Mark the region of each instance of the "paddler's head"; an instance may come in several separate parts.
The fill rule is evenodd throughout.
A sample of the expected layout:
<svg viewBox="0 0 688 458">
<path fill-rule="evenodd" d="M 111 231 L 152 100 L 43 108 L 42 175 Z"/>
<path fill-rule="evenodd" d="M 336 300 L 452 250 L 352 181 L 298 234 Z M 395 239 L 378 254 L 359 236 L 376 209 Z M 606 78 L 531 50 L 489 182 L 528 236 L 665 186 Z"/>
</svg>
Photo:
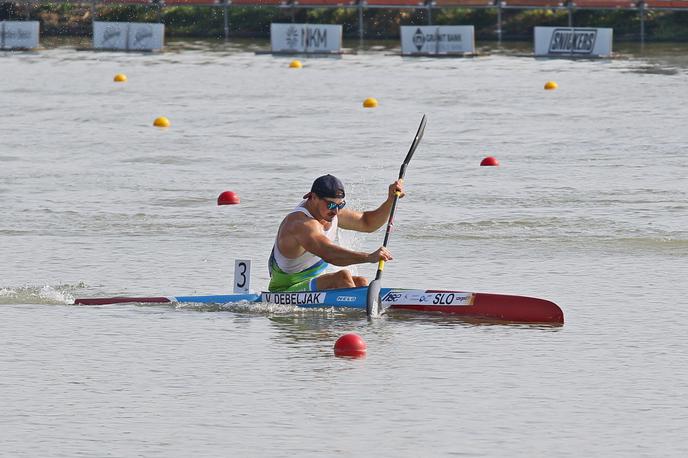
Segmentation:
<svg viewBox="0 0 688 458">
<path fill-rule="evenodd" d="M 339 210 L 343 209 L 346 204 L 344 199 L 345 195 L 344 186 L 340 180 L 332 175 L 328 174 L 317 178 L 313 183 L 310 192 L 305 195 L 303 199 L 309 199 L 313 204 L 318 214 L 313 216 L 319 217 L 328 221 L 332 220 Z"/>
</svg>

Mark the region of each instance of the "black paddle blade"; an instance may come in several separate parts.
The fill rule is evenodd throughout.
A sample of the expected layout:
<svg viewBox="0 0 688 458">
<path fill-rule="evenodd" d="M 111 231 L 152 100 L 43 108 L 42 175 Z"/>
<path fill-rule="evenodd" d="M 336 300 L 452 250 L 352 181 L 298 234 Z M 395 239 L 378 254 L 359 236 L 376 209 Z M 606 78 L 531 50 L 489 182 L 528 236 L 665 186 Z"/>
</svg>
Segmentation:
<svg viewBox="0 0 688 458">
<path fill-rule="evenodd" d="M 413 141 L 401 167 L 399 177 L 400 179 L 404 177 L 405 171 L 412 158 L 414 153 L 418 146 L 423 136 L 427 119 L 425 113 L 422 118 L 418 129 Z"/>
<path fill-rule="evenodd" d="M 380 316 L 381 312 L 380 299 L 380 295 L 381 283 L 379 279 L 374 279 L 370 284 L 368 288 L 367 299 L 367 309 L 366 309 L 368 317 L 376 317 Z"/>
</svg>

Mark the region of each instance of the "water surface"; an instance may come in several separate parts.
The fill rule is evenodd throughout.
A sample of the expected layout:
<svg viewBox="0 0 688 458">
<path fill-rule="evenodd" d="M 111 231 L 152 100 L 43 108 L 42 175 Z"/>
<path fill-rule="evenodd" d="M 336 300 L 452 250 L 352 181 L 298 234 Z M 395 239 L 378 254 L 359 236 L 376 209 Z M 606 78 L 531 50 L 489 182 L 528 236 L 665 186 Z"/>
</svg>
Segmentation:
<svg viewBox="0 0 688 458">
<path fill-rule="evenodd" d="M 159 54 L 90 53 L 59 43 L 33 53 L 0 53 L 0 198 L 4 210 L 0 231 L 0 454 L 8 456 L 387 456 L 450 455 L 475 456 L 684 456 L 688 413 L 686 277 L 688 252 L 686 135 L 688 62 L 684 45 L 618 46 L 619 59 L 570 61 L 522 58 L 524 47 L 505 45 L 475 59 L 400 58 L 390 42 L 339 58 L 304 58 L 302 70 L 288 69 L 291 58 L 254 54 L 266 46 L 179 40 Z M 349 206 L 362 209 L 378 206 L 394 178 L 424 112 L 429 118 L 425 136 L 407 173 L 407 196 L 400 203 L 390 247 L 396 259 L 385 267 L 384 285 L 400 287 L 446 288 L 540 296 L 559 303 L 567 319 L 563 328 L 477 324 L 446 316 L 395 314 L 370 324 L 360 313 L 280 308 L 121 305 L 97 307 L 70 306 L 75 296 L 211 294 L 229 292 L 235 258 L 253 260 L 253 289 L 267 286 L 266 262 L 280 218 L 298 202 L 316 176 L 331 172 L 345 181 Z M 368 358 L 354 361 L 331 356 L 335 338 L 347 332 L 357 332 L 368 342 Z M 382 231 L 368 235 L 340 233 L 343 245 L 371 252 L 382 243 Z M 226 189 L 240 194 L 241 205 L 217 207 L 215 198 Z M 173 125 L 165 131 L 152 127 L 153 119 L 164 114 Z M 500 168 L 477 166 L 487 154 L 499 158 Z M 361 108 L 366 96 L 381 102 L 374 111 Z M 375 265 L 363 265 L 354 272 L 373 278 Z M 118 71 L 128 74 L 126 85 L 111 82 Z M 557 91 L 542 90 L 548 79 L 560 84 Z"/>
</svg>

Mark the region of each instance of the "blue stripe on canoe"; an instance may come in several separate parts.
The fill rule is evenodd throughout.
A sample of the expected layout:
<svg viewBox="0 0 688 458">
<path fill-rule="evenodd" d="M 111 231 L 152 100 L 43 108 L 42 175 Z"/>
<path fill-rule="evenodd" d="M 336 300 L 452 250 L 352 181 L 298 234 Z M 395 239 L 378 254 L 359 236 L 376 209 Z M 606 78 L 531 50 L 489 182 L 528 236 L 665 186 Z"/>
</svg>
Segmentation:
<svg viewBox="0 0 688 458">
<path fill-rule="evenodd" d="M 272 302 L 279 303 L 285 305 L 297 305 L 301 307 L 338 307 L 355 308 L 359 309 L 366 308 L 368 287 L 359 287 L 357 288 L 347 288 L 330 290 L 295 293 L 268 293 L 273 295 L 277 295 L 281 300 Z M 262 302 L 261 295 L 255 294 L 231 294 L 225 295 L 183 296 L 178 296 L 174 297 L 175 301 L 181 303 L 228 304 L 244 301 L 255 302 Z M 301 303 L 296 299 L 307 297 L 306 295 L 310 295 L 322 299 L 317 303 Z M 393 288 L 381 288 L 381 295 L 383 296 Z"/>
</svg>

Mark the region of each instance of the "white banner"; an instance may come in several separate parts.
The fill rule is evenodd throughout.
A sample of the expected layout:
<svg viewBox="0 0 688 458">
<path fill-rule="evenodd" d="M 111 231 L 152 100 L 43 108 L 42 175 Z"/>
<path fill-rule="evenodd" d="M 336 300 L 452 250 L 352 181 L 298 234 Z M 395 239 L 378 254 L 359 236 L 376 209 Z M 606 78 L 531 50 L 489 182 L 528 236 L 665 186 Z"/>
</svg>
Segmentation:
<svg viewBox="0 0 688 458">
<path fill-rule="evenodd" d="M 162 49 L 164 40 L 164 24 L 156 23 L 103 22 L 95 21 L 93 24 L 93 47 L 97 49 L 138 50 L 157 50 Z"/>
<path fill-rule="evenodd" d="M 341 52 L 342 38 L 342 25 L 306 24 L 289 24 L 271 23 L 271 40 L 272 52 L 291 52 L 314 53 L 336 53 Z"/>
<path fill-rule="evenodd" d="M 0 24 L 0 49 L 30 49 L 37 48 L 39 43 L 39 21 L 3 21 Z"/>
<path fill-rule="evenodd" d="M 534 27 L 534 56 L 567 57 L 607 57 L 612 55 L 613 28 L 580 28 L 558 27 Z"/>
<path fill-rule="evenodd" d="M 93 47 L 99 49 L 126 49 L 127 44 L 128 24 L 124 22 L 107 22 L 93 21 Z"/>
<path fill-rule="evenodd" d="M 433 55 L 439 55 L 473 53 L 475 52 L 474 32 L 474 26 L 401 26 L 401 49 L 402 55 L 412 55 L 416 54 Z"/>
<path fill-rule="evenodd" d="M 128 46 L 128 50 L 159 50 L 163 48 L 164 38 L 164 24 L 156 23 L 129 23 Z"/>
</svg>

